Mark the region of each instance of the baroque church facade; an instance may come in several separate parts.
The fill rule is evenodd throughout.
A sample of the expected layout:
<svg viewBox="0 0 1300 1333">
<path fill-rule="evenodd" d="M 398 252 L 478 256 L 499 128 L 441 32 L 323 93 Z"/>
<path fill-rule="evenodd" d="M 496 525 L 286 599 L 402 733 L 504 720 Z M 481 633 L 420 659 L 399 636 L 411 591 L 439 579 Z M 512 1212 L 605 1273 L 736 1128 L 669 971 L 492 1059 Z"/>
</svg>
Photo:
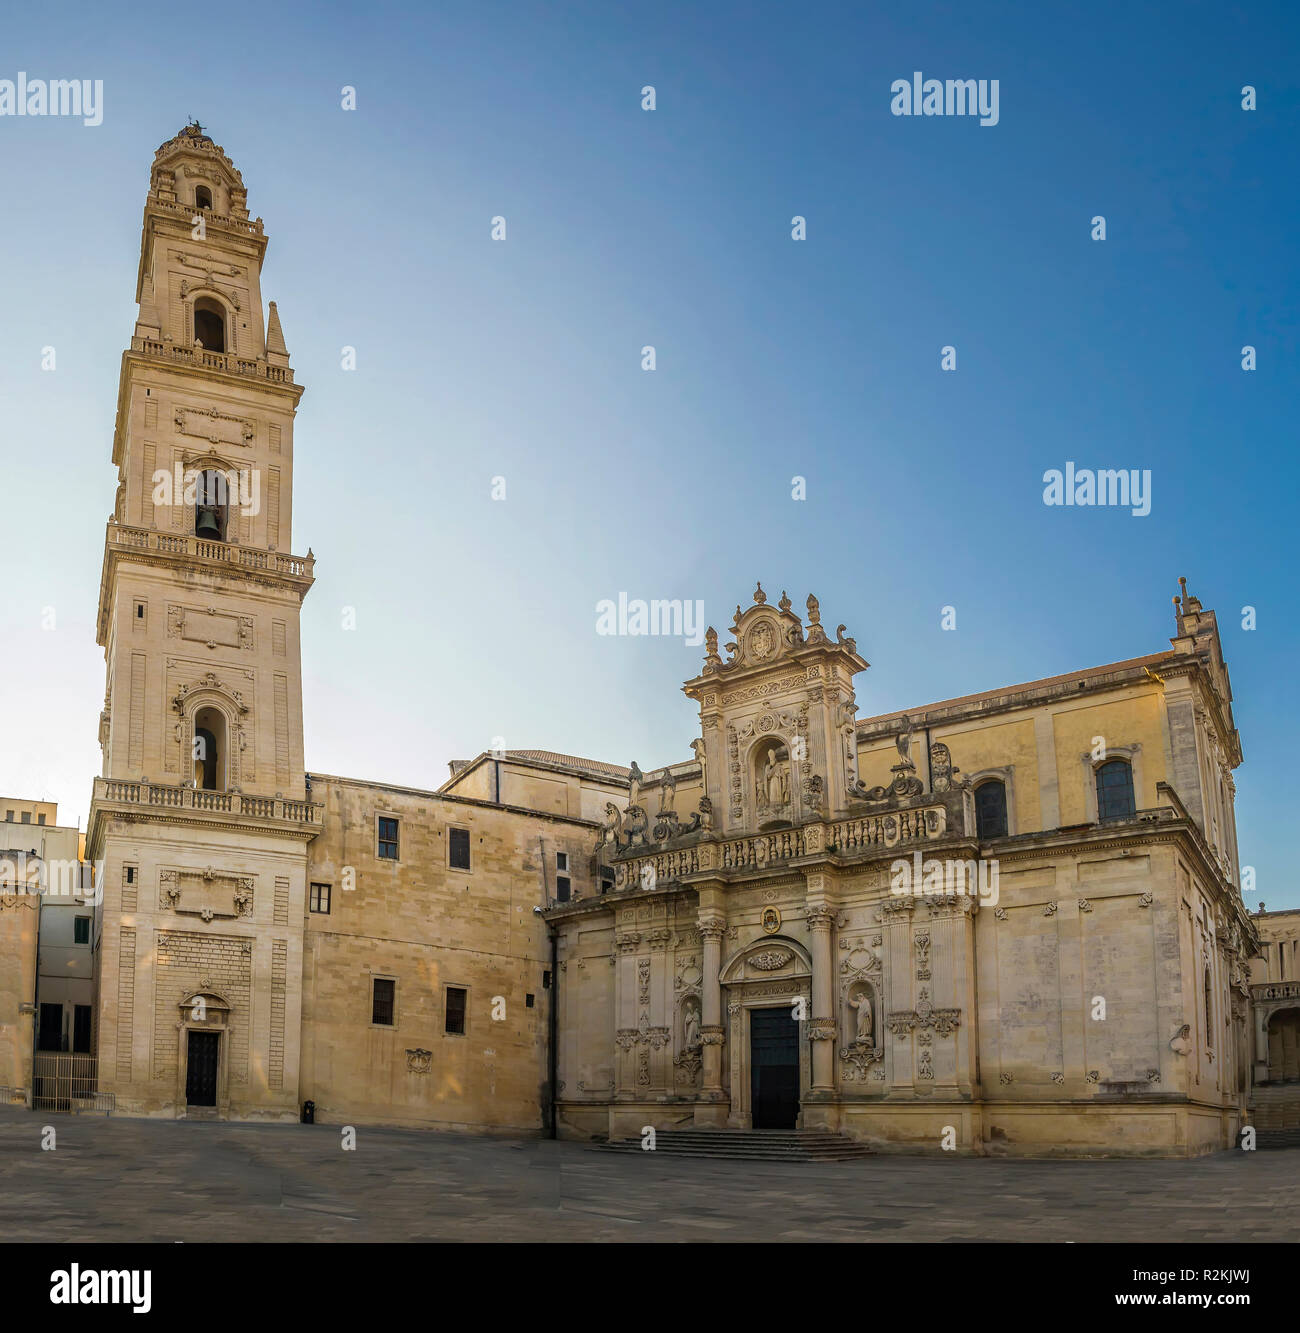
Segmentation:
<svg viewBox="0 0 1300 1333">
<path fill-rule="evenodd" d="M 309 773 L 304 759 L 299 614 L 313 581 L 314 554 L 293 555 L 294 418 L 300 396 L 274 302 L 264 325 L 260 277 L 267 239 L 232 161 L 198 126 L 188 126 L 156 152 L 144 214 L 135 331 L 123 356 L 113 452 L 119 483 L 105 543 L 97 630 L 108 672 L 86 855 L 104 868 L 96 966 L 98 1082 L 122 1114 L 295 1120 L 308 1100 L 321 1120 L 601 1137 L 639 1136 L 645 1126 L 827 1127 L 886 1148 L 979 1152 L 1193 1154 L 1230 1145 L 1246 1118 L 1261 1053 L 1248 979 L 1258 934 L 1241 901 L 1231 773 L 1242 758 L 1215 617 L 1183 588 L 1168 651 L 883 717 L 858 717 L 856 687 L 868 665 L 843 626 L 828 634 L 818 604 L 754 592 L 722 654 L 711 630 L 701 672 L 682 686 L 701 712 L 693 756 L 655 773 L 549 751 L 508 751 L 456 762 L 442 786 L 425 791 Z"/>
</svg>

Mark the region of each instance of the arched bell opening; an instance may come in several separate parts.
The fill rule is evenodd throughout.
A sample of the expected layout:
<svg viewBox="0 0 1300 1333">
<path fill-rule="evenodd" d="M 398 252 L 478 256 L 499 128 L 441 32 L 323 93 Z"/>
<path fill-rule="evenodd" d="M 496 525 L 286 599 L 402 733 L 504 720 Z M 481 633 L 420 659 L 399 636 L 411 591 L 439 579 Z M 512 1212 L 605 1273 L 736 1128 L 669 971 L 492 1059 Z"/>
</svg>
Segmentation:
<svg viewBox="0 0 1300 1333">
<path fill-rule="evenodd" d="M 200 297 L 194 301 L 194 341 L 201 344 L 204 350 L 223 353 L 227 350 L 226 325 L 226 312 L 221 303 L 210 297 Z"/>
<path fill-rule="evenodd" d="M 199 710 L 195 717 L 193 739 L 193 777 L 196 788 L 211 791 L 224 790 L 227 785 L 227 730 L 225 715 L 216 707 L 206 706 Z"/>
<path fill-rule="evenodd" d="M 224 473 L 216 470 L 204 470 L 197 475 L 195 493 L 195 536 L 204 540 L 226 542 L 228 538 L 230 507 L 229 483 Z"/>
</svg>

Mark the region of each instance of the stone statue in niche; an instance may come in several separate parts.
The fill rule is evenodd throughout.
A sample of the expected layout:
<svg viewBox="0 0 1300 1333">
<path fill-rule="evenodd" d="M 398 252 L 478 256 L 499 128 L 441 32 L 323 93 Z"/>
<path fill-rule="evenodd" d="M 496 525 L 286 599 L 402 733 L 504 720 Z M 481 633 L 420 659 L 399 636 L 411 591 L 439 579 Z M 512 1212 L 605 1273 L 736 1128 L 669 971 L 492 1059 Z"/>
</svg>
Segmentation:
<svg viewBox="0 0 1300 1333">
<path fill-rule="evenodd" d="M 777 749 L 773 748 L 768 751 L 767 759 L 760 776 L 760 791 L 761 803 L 769 808 L 778 808 L 786 806 L 789 802 L 789 777 L 788 768 L 778 755 Z"/>
<path fill-rule="evenodd" d="M 700 1016 L 698 1007 L 693 1001 L 684 1006 L 684 1048 L 688 1050 L 694 1049 L 700 1046 Z"/>
<path fill-rule="evenodd" d="M 866 1044 L 871 1044 L 873 1033 L 873 1027 L 872 998 L 869 992 L 864 991 L 849 1000 L 849 1006 L 857 1011 L 856 1040 Z"/>
</svg>

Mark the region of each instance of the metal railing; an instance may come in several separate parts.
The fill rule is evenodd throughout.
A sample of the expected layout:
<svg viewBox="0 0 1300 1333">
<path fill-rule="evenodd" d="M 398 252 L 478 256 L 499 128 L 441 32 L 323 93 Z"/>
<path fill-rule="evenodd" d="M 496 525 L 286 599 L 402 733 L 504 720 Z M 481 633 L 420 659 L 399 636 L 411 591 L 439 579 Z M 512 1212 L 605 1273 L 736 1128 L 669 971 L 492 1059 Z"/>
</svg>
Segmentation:
<svg viewBox="0 0 1300 1333">
<path fill-rule="evenodd" d="M 97 1056 L 86 1054 L 37 1051 L 34 1056 L 32 1082 L 32 1110 L 52 1112 L 108 1112 L 115 1109 L 114 1093 L 100 1093 L 97 1087 Z"/>
</svg>

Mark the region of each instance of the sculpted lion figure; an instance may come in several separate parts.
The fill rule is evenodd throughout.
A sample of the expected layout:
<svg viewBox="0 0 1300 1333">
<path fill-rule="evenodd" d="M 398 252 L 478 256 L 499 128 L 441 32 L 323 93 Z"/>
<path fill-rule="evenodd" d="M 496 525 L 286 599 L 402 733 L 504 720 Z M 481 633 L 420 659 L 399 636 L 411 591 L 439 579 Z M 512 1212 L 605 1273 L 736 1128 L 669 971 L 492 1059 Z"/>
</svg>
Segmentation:
<svg viewBox="0 0 1300 1333">
<path fill-rule="evenodd" d="M 611 844 L 616 850 L 622 846 L 624 842 L 623 818 L 616 806 L 607 802 L 605 806 L 605 820 L 598 835 L 596 850 Z"/>
</svg>

